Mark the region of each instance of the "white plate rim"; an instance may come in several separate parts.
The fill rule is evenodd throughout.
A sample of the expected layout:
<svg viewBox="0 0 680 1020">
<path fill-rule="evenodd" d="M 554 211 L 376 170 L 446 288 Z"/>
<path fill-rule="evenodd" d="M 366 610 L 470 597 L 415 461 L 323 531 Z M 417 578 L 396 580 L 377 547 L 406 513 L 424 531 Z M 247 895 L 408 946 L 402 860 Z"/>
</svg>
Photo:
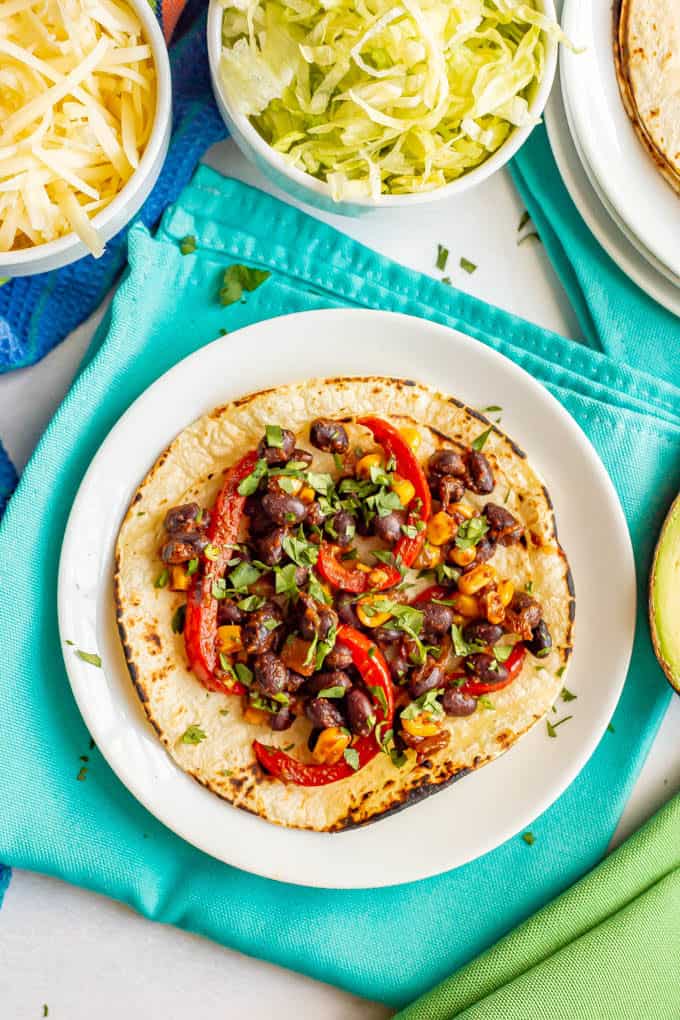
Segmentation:
<svg viewBox="0 0 680 1020">
<path fill-rule="evenodd" d="M 659 273 L 643 254 L 623 233 L 602 204 L 595 190 L 570 132 L 564 101 L 559 89 L 553 89 L 545 114 L 546 129 L 552 152 L 563 182 L 580 215 L 597 241 L 620 269 L 647 295 L 676 316 L 680 316 L 680 288 L 674 286 L 666 276 Z M 570 149 L 573 153 L 573 161 L 570 161 Z"/>
<path fill-rule="evenodd" d="M 583 52 L 574 52 L 564 49 L 560 57 L 562 85 L 580 149 L 608 202 L 635 238 L 676 276 L 680 278 L 680 247 L 677 240 L 680 229 L 680 200 L 653 164 L 637 136 L 623 105 L 615 72 L 613 48 L 613 17 L 610 3 L 587 3 L 582 0 L 565 0 L 562 21 L 565 33 Z"/>
<path fill-rule="evenodd" d="M 275 880 L 320 887 L 363 888 L 395 885 L 430 877 L 479 857 L 526 827 L 566 789 L 594 752 L 618 701 L 630 661 L 635 623 L 635 571 L 628 529 L 614 488 L 592 445 L 574 420 L 549 392 L 505 356 L 458 331 L 421 319 L 400 314 L 356 309 L 337 309 L 299 313 L 260 322 L 241 330 L 238 339 L 263 344 L 267 333 L 277 337 L 277 351 L 281 351 L 281 331 L 329 337 L 336 328 L 341 336 L 356 336 L 362 319 L 374 338 L 371 346 L 358 347 L 353 356 L 364 360 L 358 372 L 341 374 L 376 374 L 365 367 L 381 353 L 373 348 L 382 328 L 388 341 L 406 344 L 399 357 L 405 360 L 414 331 L 422 331 L 424 345 L 429 337 L 431 353 L 436 346 L 472 359 L 484 380 L 494 367 L 507 383 L 529 393 L 542 414 L 543 431 L 557 428 L 562 440 L 561 452 L 577 452 L 582 477 L 591 476 L 607 509 L 608 524 L 598 546 L 620 577 L 613 594 L 620 634 L 606 649 L 612 656 L 602 673 L 608 677 L 596 715 L 588 714 L 587 728 L 567 738 L 571 758 L 547 794 L 536 796 L 517 810 L 510 825 L 485 827 L 473 850 L 458 854 L 445 843 L 447 858 L 393 860 L 386 866 L 384 849 L 404 828 L 399 819 L 409 819 L 408 831 L 436 814 L 439 829 L 446 802 L 467 784 L 478 783 L 474 798 L 464 797 L 476 804 L 482 785 L 497 789 L 492 778 L 505 763 L 515 760 L 524 747 L 527 767 L 536 772 L 529 748 L 538 726 L 492 765 L 405 811 L 365 827 L 332 836 L 274 827 L 219 800 L 174 766 L 137 706 L 138 721 L 123 710 L 125 725 L 110 739 L 111 713 L 109 694 L 136 703 L 126 670 L 121 688 L 121 669 L 102 645 L 111 626 L 107 605 L 111 587 L 112 543 L 125 507 L 141 476 L 130 479 L 122 509 L 118 507 L 111 546 L 104 550 L 83 542 L 84 522 L 98 528 L 107 509 L 97 505 L 96 482 L 125 431 L 146 420 L 150 408 L 180 382 L 184 390 L 192 372 L 212 377 L 221 357 L 233 365 L 235 333 L 207 345 L 174 366 L 139 396 L 106 437 L 83 478 L 68 519 L 59 567 L 58 610 L 60 636 L 83 648 L 94 639 L 104 662 L 104 691 L 93 682 L 93 668 L 73 655 L 64 654 L 68 677 L 79 708 L 102 754 L 126 787 L 159 820 L 183 839 L 219 860 Z M 191 802 L 197 814 L 224 812 L 229 832 L 247 833 L 246 851 L 237 839 L 225 849 L 205 827 L 197 833 L 177 805 L 184 798 Z M 160 782 L 149 765 L 152 796 L 130 764 L 136 753 L 133 737 L 141 741 L 137 764 L 147 755 L 164 774 L 171 768 L 172 799 L 159 806 Z M 275 868 L 269 861 L 266 844 L 286 847 L 286 861 Z M 328 366 L 327 377 L 339 374 L 333 367 L 344 357 L 336 349 L 318 354 Z M 271 366 L 257 365 L 251 370 L 270 379 Z M 414 377 L 414 372 L 403 372 L 392 363 L 388 374 Z M 178 428 L 163 425 L 166 445 Z M 173 408 L 174 415 L 191 420 L 186 409 Z M 248 386 L 228 394 L 227 399 L 258 387 Z M 584 656 L 577 636 L 574 659 Z M 204 411 L 220 403 L 203 400 Z M 534 414 L 523 405 L 516 414 Z M 149 451 L 151 462 L 161 449 Z M 328 859 L 334 863 L 328 881 Z M 290 379 L 301 377 L 287 369 Z"/>
</svg>

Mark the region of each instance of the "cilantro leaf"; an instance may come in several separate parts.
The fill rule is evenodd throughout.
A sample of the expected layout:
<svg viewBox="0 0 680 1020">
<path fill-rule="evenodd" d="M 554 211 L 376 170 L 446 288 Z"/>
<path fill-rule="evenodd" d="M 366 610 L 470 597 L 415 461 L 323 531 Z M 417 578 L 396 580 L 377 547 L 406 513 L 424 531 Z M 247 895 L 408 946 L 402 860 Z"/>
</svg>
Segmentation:
<svg viewBox="0 0 680 1020">
<path fill-rule="evenodd" d="M 266 446 L 273 448 L 283 448 L 283 434 L 281 426 L 268 424 L 265 428 Z"/>
<path fill-rule="evenodd" d="M 561 697 L 564 702 L 569 702 L 577 699 L 577 695 L 570 691 L 565 687 L 563 687 L 561 693 Z"/>
<path fill-rule="evenodd" d="M 185 624 L 186 610 L 186 604 L 181 604 L 176 610 L 172 618 L 171 623 L 172 631 L 179 634 L 183 633 Z"/>
<path fill-rule="evenodd" d="M 445 270 L 449 255 L 449 250 L 441 244 L 437 244 L 437 249 L 436 268 L 441 271 Z"/>
<path fill-rule="evenodd" d="M 315 697 L 321 698 L 340 699 L 346 694 L 346 688 L 341 685 L 337 685 L 321 689 Z"/>
<path fill-rule="evenodd" d="M 241 590 L 246 590 L 248 586 L 258 580 L 262 572 L 251 563 L 243 559 L 229 574 L 229 579 L 234 589 Z"/>
<path fill-rule="evenodd" d="M 270 276 L 270 272 L 253 268 L 240 264 L 235 264 L 228 267 L 224 272 L 219 293 L 220 303 L 224 306 L 228 306 L 241 300 L 244 291 L 252 292 L 264 283 Z"/>
<path fill-rule="evenodd" d="M 535 838 L 531 831 L 528 831 L 522 834 L 522 838 L 525 843 L 530 846 L 534 844 Z"/>
<path fill-rule="evenodd" d="M 465 257 L 461 257 L 459 262 L 460 268 L 464 270 L 466 273 L 471 274 L 475 272 L 477 265 L 466 258 Z"/>
<path fill-rule="evenodd" d="M 490 426 L 489 428 L 474 439 L 471 444 L 472 449 L 478 452 L 482 450 L 489 436 L 493 430 L 493 426 Z"/>
<path fill-rule="evenodd" d="M 319 553 L 318 546 L 308 541 L 303 537 L 297 538 L 291 535 L 286 535 L 282 541 L 282 547 L 288 557 L 297 565 L 303 567 L 310 567 L 315 565 L 317 561 Z"/>
<path fill-rule="evenodd" d="M 485 516 L 481 515 L 478 517 L 473 517 L 462 522 L 459 527 L 456 536 L 456 547 L 462 549 L 469 549 L 478 545 L 481 540 L 489 530 L 489 525 Z"/>
<path fill-rule="evenodd" d="M 206 739 L 206 733 L 201 729 L 199 724 L 191 724 L 185 731 L 181 738 L 181 743 L 185 744 L 196 745 Z"/>
<path fill-rule="evenodd" d="M 258 459 L 252 472 L 242 480 L 238 487 L 238 491 L 239 495 L 244 496 L 252 495 L 257 490 L 260 480 L 267 474 L 267 461 L 264 459 Z"/>
<path fill-rule="evenodd" d="M 95 653 L 90 653 L 77 648 L 75 653 L 78 658 L 87 663 L 93 666 L 100 668 L 102 667 L 102 661 L 99 655 Z"/>
<path fill-rule="evenodd" d="M 359 757 L 358 752 L 353 748 L 349 747 L 344 750 L 343 755 L 344 759 L 351 768 L 356 772 L 359 768 Z"/>
<path fill-rule="evenodd" d="M 186 235 L 180 242 L 180 251 L 183 256 L 194 253 L 196 250 L 196 237 L 193 235 Z"/>
<path fill-rule="evenodd" d="M 154 583 L 154 587 L 159 588 L 163 588 L 168 585 L 169 577 L 169 571 L 165 567 L 159 574 Z"/>
<path fill-rule="evenodd" d="M 296 570 L 297 569 L 295 563 L 291 563 L 283 567 L 274 567 L 275 579 L 275 589 L 277 594 L 293 595 L 298 593 L 298 588 L 295 580 Z"/>
<path fill-rule="evenodd" d="M 554 738 L 558 737 L 556 731 L 559 726 L 573 718 L 574 717 L 570 715 L 563 718 L 553 724 L 548 720 L 546 720 L 547 732 L 549 737 Z"/>
</svg>

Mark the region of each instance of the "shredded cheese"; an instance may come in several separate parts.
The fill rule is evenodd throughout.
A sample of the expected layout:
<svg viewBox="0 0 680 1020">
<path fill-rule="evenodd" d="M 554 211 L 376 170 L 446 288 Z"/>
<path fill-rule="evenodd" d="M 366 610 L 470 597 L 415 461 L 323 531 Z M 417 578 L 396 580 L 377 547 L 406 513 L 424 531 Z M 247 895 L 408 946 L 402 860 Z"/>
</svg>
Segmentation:
<svg viewBox="0 0 680 1020">
<path fill-rule="evenodd" d="M 156 105 L 156 77 L 151 50 L 134 9 L 119 0 L 0 0 L 0 251 L 12 251 L 43 244 L 75 231 L 96 258 L 105 248 L 90 219 L 108 206 L 137 168 L 151 133 Z"/>
</svg>

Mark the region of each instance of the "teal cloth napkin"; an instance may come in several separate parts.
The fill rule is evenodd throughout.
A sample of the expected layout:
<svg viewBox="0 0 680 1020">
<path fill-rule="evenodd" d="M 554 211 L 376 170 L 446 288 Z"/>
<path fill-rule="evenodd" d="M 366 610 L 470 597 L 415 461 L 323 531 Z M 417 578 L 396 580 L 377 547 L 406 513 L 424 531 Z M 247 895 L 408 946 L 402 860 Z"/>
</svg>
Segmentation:
<svg viewBox="0 0 680 1020">
<path fill-rule="evenodd" d="M 518 836 L 474 863 L 428 881 L 376 891 L 334 892 L 287 886 L 242 873 L 204 856 L 161 826 L 127 793 L 96 750 L 88 751 L 88 736 L 70 692 L 61 658 L 55 603 L 57 561 L 66 519 L 79 481 L 105 435 L 136 396 L 177 360 L 220 335 L 264 318 L 301 310 L 350 305 L 399 311 L 458 327 L 515 360 L 551 390 L 589 435 L 612 476 L 624 506 L 635 547 L 642 595 L 655 533 L 675 489 L 680 458 L 680 388 L 541 329 L 385 259 L 317 221 L 257 191 L 202 168 L 164 218 L 155 240 L 140 224 L 130 232 L 130 271 L 117 293 L 97 349 L 56 414 L 25 471 L 0 527 L 0 714 L 5 739 L 0 743 L 0 858 L 10 864 L 53 874 L 122 900 L 149 917 L 199 932 L 230 946 L 399 1007 L 479 953 L 590 868 L 602 855 L 668 702 L 668 688 L 654 660 L 644 620 L 643 597 L 632 666 L 618 710 L 591 761 L 559 801 L 532 824 L 536 842 L 530 847 Z M 271 278 L 243 302 L 223 309 L 215 298 L 224 267 L 244 261 L 272 271 Z M 183 257 L 177 242 L 187 234 L 196 235 L 197 252 Z M 90 756 L 86 781 L 76 781 L 83 753 Z M 584 492 L 584 528 L 591 508 Z"/>
</svg>

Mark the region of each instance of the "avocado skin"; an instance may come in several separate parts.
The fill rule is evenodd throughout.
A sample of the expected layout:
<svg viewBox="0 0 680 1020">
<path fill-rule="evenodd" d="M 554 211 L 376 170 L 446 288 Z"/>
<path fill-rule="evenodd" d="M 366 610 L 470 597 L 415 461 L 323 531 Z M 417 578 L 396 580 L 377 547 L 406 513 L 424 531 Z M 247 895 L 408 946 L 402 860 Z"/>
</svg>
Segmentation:
<svg viewBox="0 0 680 1020">
<path fill-rule="evenodd" d="M 656 656 L 669 682 L 676 693 L 680 694 L 680 495 L 678 495 L 670 508 L 660 534 L 655 551 L 649 586 L 649 617 L 652 640 Z"/>
</svg>

